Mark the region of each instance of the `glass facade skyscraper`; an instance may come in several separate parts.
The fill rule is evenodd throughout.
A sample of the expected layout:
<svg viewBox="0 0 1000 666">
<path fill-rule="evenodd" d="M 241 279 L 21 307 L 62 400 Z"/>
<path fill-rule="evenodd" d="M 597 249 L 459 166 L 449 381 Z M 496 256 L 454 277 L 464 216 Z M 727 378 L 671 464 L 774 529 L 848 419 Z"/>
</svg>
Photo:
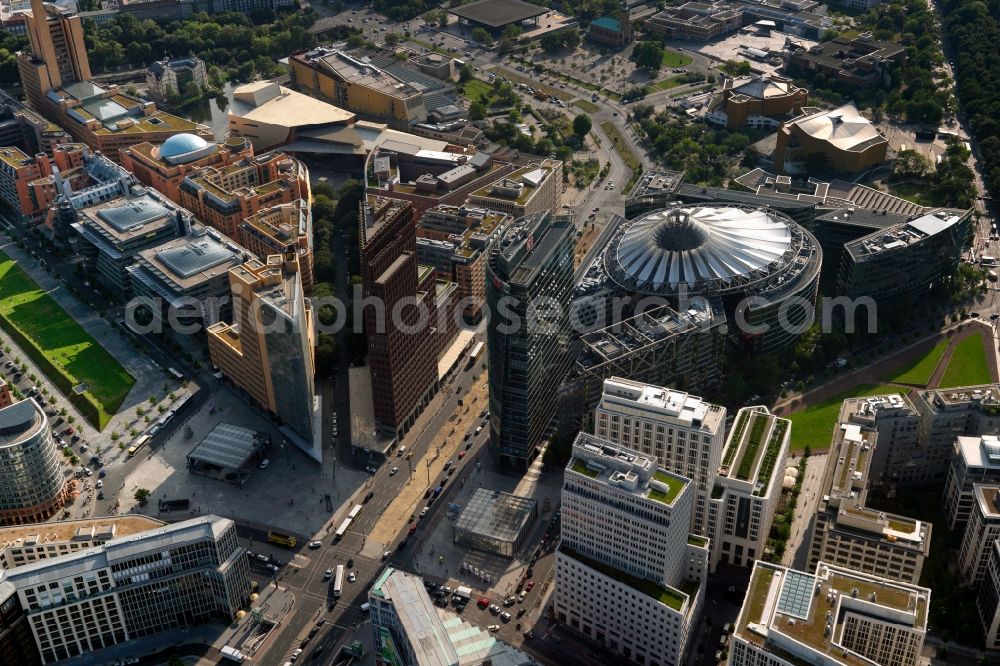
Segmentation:
<svg viewBox="0 0 1000 666">
<path fill-rule="evenodd" d="M 572 362 L 571 347 L 573 337 L 570 325 L 570 305 L 574 283 L 574 254 L 576 234 L 572 219 L 546 212 L 519 219 L 510 225 L 490 252 L 486 273 L 486 295 L 490 318 L 487 334 L 489 360 L 490 450 L 498 461 L 517 467 L 526 467 L 533 459 L 555 412 L 558 394 L 555 389 L 566 375 Z"/>
</svg>

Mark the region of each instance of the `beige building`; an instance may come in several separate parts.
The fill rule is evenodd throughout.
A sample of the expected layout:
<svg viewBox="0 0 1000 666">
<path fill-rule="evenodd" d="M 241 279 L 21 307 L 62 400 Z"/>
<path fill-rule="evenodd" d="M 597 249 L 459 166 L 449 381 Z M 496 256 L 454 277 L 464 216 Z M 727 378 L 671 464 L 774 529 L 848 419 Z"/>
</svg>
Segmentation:
<svg viewBox="0 0 1000 666">
<path fill-rule="evenodd" d="M 913 404 L 921 418 L 919 437 L 923 454 L 918 461 L 904 461 L 908 469 L 912 465 L 919 481 L 925 483 L 945 481 L 953 455 L 956 438 L 960 436 L 977 436 L 1000 433 L 1000 384 L 983 385 L 919 391 L 913 392 Z M 905 478 L 911 478 L 913 474 L 907 473 Z"/>
<path fill-rule="evenodd" d="M 319 48 L 309 52 L 289 56 L 292 83 L 296 88 L 355 113 L 400 127 L 427 122 L 427 110 L 422 92 L 412 85 L 383 70 L 342 51 Z"/>
<path fill-rule="evenodd" d="M 926 633 L 931 589 L 894 581 L 820 562 L 814 575 L 759 561 L 755 565 L 744 601 L 733 632 L 728 665 L 733 666 L 799 666 L 806 664 L 830 666 L 918 666 Z"/>
<path fill-rule="evenodd" d="M 18 55 L 18 67 L 28 104 L 37 111 L 44 111 L 46 93 L 50 90 L 71 83 L 90 79 L 91 73 L 84 38 L 83 26 L 79 17 L 52 4 L 46 4 L 41 0 L 31 0 L 31 14 L 24 14 L 30 48 Z"/>
<path fill-rule="evenodd" d="M 708 502 L 720 461 L 725 440 L 726 409 L 684 392 L 615 377 L 604 381 L 602 397 L 595 411 L 595 435 L 654 458 L 660 467 L 691 479 L 694 498 L 692 504 L 691 531 L 702 536 L 713 536 L 708 524 Z"/>
<path fill-rule="evenodd" d="M 470 194 L 468 204 L 508 214 L 516 219 L 531 214 L 557 210 L 560 206 L 563 189 L 563 164 L 562 160 L 546 159 L 540 162 L 518 169 L 501 179 Z"/>
<path fill-rule="evenodd" d="M 881 445 L 882 434 L 864 423 L 864 416 L 872 412 L 872 401 L 901 398 L 897 396 L 844 400 L 832 441 L 822 482 L 810 547 L 810 568 L 822 561 L 892 580 L 915 582 L 919 580 L 925 558 L 929 554 L 932 524 L 870 508 L 867 504 L 870 466 Z"/>
<path fill-rule="evenodd" d="M 50 559 L 100 545 L 113 539 L 126 537 L 166 525 L 163 521 L 140 515 L 122 515 L 117 516 L 32 524 L 0 528 L 0 568 L 10 569 L 41 560 Z"/>
<path fill-rule="evenodd" d="M 977 607 L 985 639 L 985 650 L 994 651 L 1000 650 L 1000 540 L 995 540 L 990 546 L 990 553 L 986 573 L 978 590 L 977 599 Z"/>
<path fill-rule="evenodd" d="M 751 567 L 755 560 L 763 557 L 773 518 L 781 496 L 785 465 L 791 434 L 791 421 L 771 415 L 765 407 L 743 407 L 736 415 L 711 492 L 708 508 L 708 531 L 712 540 L 711 563 L 713 570 L 720 561 L 739 566 Z"/>
<path fill-rule="evenodd" d="M 949 529 L 953 530 L 966 524 L 976 503 L 973 489 L 975 484 L 1000 484 L 1000 438 L 996 435 L 983 435 L 973 437 L 961 436 L 957 437 L 954 444 L 954 455 L 949 469 L 944 492 L 944 509 Z"/>
<path fill-rule="evenodd" d="M 963 536 L 959 553 L 958 564 L 964 584 L 972 587 L 979 587 L 987 573 L 987 566 L 993 544 L 1000 536 L 1000 486 L 975 484 L 973 490 L 974 505 Z"/>
<path fill-rule="evenodd" d="M 858 173 L 886 161 L 888 142 L 868 119 L 864 117 L 851 102 L 836 109 L 827 111 L 805 106 L 801 115 L 781 125 L 776 136 L 776 145 L 773 157 L 773 168 L 779 172 L 792 165 L 799 169 L 809 159 L 819 158 L 828 169 L 839 172 Z"/>
<path fill-rule="evenodd" d="M 230 324 L 221 322 L 208 327 L 209 350 L 212 362 L 231 381 L 260 407 L 279 418 L 283 424 L 282 431 L 300 448 L 317 461 L 321 461 L 319 399 L 314 388 L 314 362 L 315 334 L 310 303 L 304 297 L 297 255 L 291 252 L 284 255 L 271 255 L 262 260 L 254 259 L 229 270 L 234 322 Z"/>
<path fill-rule="evenodd" d="M 356 114 L 320 100 L 268 81 L 259 81 L 242 85 L 233 91 L 233 102 L 228 111 L 228 124 L 230 136 L 249 138 L 257 152 L 295 141 L 299 133 L 312 129 L 347 126 L 354 122 Z"/>
</svg>

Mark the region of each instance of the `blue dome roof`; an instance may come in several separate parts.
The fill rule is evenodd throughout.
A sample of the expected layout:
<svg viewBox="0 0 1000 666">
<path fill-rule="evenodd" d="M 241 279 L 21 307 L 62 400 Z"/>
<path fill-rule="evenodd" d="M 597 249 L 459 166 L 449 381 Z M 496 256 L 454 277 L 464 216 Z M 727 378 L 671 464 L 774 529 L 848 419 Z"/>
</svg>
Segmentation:
<svg viewBox="0 0 1000 666">
<path fill-rule="evenodd" d="M 200 137 L 193 134 L 183 133 L 169 137 L 162 145 L 160 149 L 160 156 L 165 159 L 170 158 L 174 158 L 205 149 L 209 145 L 207 141 Z"/>
</svg>

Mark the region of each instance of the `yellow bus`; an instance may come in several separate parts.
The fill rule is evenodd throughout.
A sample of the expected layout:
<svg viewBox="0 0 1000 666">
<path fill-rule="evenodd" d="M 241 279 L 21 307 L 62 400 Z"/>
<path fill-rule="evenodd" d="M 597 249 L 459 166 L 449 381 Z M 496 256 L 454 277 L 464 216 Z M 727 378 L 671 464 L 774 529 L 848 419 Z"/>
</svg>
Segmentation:
<svg viewBox="0 0 1000 666">
<path fill-rule="evenodd" d="M 268 541 L 291 548 L 295 547 L 297 543 L 297 538 L 293 536 L 281 534 L 273 531 L 269 531 L 267 537 Z"/>
<path fill-rule="evenodd" d="M 142 435 L 136 440 L 134 444 L 127 449 L 127 453 L 128 457 L 132 457 L 147 444 L 150 440 L 150 435 Z"/>
</svg>

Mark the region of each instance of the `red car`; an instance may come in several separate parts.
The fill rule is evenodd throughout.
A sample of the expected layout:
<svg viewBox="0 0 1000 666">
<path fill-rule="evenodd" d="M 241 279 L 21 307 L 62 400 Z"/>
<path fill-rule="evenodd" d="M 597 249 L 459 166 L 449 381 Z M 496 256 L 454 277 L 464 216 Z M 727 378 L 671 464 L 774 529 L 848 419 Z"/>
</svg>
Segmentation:
<svg viewBox="0 0 1000 666">
<path fill-rule="evenodd" d="M 464 456 L 466 452 L 464 451 L 460 451 L 458 454 L 458 459 L 462 459 Z"/>
<path fill-rule="evenodd" d="M 490 605 L 490 601 L 487 597 L 482 597 L 478 600 L 477 604 L 480 608 L 484 609 L 486 608 Z"/>
<path fill-rule="evenodd" d="M 532 579 L 531 581 L 528 581 L 525 587 L 526 592 L 527 591 L 531 591 L 535 583 Z"/>
</svg>

